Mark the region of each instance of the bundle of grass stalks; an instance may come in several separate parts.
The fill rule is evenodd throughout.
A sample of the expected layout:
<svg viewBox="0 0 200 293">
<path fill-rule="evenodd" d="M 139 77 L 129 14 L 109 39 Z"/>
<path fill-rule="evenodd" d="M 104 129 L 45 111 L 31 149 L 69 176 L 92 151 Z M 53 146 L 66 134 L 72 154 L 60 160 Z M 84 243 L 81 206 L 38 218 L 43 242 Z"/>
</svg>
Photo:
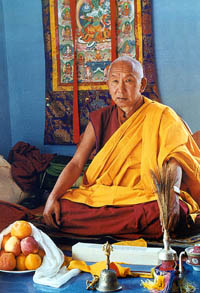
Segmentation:
<svg viewBox="0 0 200 293">
<path fill-rule="evenodd" d="M 170 225 L 169 227 L 170 219 L 170 212 L 174 203 L 174 192 L 173 188 L 176 182 L 176 169 L 171 167 L 166 163 L 161 167 L 163 168 L 157 168 L 156 173 L 152 170 L 150 170 L 151 175 L 155 186 L 155 191 L 157 194 L 157 199 L 160 212 L 160 221 L 162 226 L 164 237 L 163 235 L 164 248 L 168 250 L 169 248 L 169 241 Z"/>
</svg>

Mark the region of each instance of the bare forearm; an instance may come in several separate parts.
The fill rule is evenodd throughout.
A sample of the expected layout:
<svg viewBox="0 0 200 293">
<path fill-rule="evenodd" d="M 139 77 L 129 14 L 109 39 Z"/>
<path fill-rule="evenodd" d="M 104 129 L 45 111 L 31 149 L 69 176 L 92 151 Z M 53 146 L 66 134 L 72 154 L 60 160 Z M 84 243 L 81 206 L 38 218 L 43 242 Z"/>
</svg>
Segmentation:
<svg viewBox="0 0 200 293">
<path fill-rule="evenodd" d="M 180 216 L 180 211 L 179 196 L 179 192 L 177 192 L 177 190 L 173 189 L 175 190 L 171 190 L 170 196 L 171 196 L 170 202 L 169 217 L 168 229 L 172 232 L 174 231 L 177 226 L 179 222 Z M 173 158 L 171 158 L 168 163 L 168 166 L 171 170 L 172 174 L 174 174 L 174 187 L 178 187 L 178 189 L 180 188 L 182 179 L 182 169 L 178 162 Z"/>
<path fill-rule="evenodd" d="M 173 170 L 175 170 L 176 177 L 173 179 L 175 179 L 175 183 L 174 185 L 178 187 L 179 188 L 180 188 L 182 179 L 182 169 L 178 162 L 173 158 L 171 158 L 168 163 L 169 167 Z"/>
<path fill-rule="evenodd" d="M 80 175 L 86 162 L 87 162 L 90 155 L 95 146 L 96 139 L 93 127 L 90 121 L 87 126 L 82 140 L 75 154 L 70 162 L 69 162 L 60 175 L 52 191 L 47 200 L 43 214 L 44 218 L 46 224 L 52 226 L 56 228 L 60 223 L 60 216 L 61 208 L 60 204 L 58 200 L 62 195 L 66 193 L 69 188 L 71 188 L 74 183 Z M 56 215 L 54 220 L 53 215 Z"/>
<path fill-rule="evenodd" d="M 51 199 L 58 199 L 70 188 L 71 188 L 80 175 L 82 171 L 82 168 L 77 165 L 73 163 L 73 159 L 63 170 L 58 178 L 58 179 L 49 197 L 51 197 Z"/>
</svg>

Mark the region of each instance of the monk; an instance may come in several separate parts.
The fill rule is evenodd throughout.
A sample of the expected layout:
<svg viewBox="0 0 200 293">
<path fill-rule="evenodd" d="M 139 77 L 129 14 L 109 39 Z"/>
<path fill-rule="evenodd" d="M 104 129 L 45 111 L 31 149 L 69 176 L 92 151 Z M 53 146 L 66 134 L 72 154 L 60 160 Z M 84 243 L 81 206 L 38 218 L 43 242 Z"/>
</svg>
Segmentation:
<svg viewBox="0 0 200 293">
<path fill-rule="evenodd" d="M 107 235 L 120 238 L 135 239 L 142 237 L 147 239 L 158 238 L 162 236 L 157 199 L 150 171 L 166 164 L 175 171 L 175 183 L 173 187 L 173 198 L 170 211 L 170 230 L 178 233 L 187 231 L 193 222 L 191 220 L 199 212 L 200 196 L 200 152 L 189 131 L 177 114 L 169 107 L 146 98 L 143 93 L 147 85 L 147 81 L 143 74 L 143 67 L 138 61 L 126 55 L 115 60 L 109 67 L 107 82 L 110 94 L 114 104 L 92 112 L 82 140 L 74 156 L 61 173 L 46 203 L 43 215 L 46 224 L 65 232 L 83 236 L 98 236 Z M 79 176 L 94 149 L 96 149 L 96 154 L 84 176 L 82 185 L 77 189 L 70 189 Z"/>
</svg>

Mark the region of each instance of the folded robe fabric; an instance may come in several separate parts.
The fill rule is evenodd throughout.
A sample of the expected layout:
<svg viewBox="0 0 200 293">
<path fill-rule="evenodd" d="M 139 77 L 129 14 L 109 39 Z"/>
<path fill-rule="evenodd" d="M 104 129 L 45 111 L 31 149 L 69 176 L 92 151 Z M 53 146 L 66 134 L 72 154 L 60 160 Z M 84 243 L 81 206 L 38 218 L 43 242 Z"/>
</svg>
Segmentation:
<svg viewBox="0 0 200 293">
<path fill-rule="evenodd" d="M 16 183 L 20 186 L 22 190 L 27 192 L 32 191 L 39 187 L 39 176 L 41 172 L 45 170 L 53 158 L 54 158 L 55 154 L 41 154 L 40 150 L 34 146 L 24 142 L 19 142 L 10 150 L 8 159 L 11 164 L 11 170 L 12 176 Z"/>
<path fill-rule="evenodd" d="M 190 203 L 191 207 L 190 212 L 197 212 L 199 208 L 200 198 L 199 194 L 200 186 L 200 151 L 186 127 L 176 113 L 170 108 L 166 106 L 150 100 L 144 97 L 144 104 L 126 121 L 121 126 L 111 137 L 95 157 L 89 167 L 86 173 L 82 184 L 79 189 L 70 190 L 62 197 L 75 202 L 83 203 L 89 206 L 96 207 L 115 205 L 126 205 L 137 204 L 156 200 L 156 196 L 150 173 L 150 169 L 155 170 L 159 167 L 166 161 L 173 157 L 179 162 L 183 169 L 183 183 L 181 187 L 184 191 L 189 193 L 185 198 L 190 199 Z"/>
<path fill-rule="evenodd" d="M 106 262 L 104 261 L 96 263 L 91 265 L 87 265 L 84 261 L 74 260 L 72 260 L 69 265 L 68 268 L 68 270 L 75 269 L 80 269 L 81 271 L 90 273 L 94 276 L 95 275 L 100 276 L 102 270 L 106 269 Z M 113 262 L 111 262 L 110 265 L 110 269 L 114 270 L 116 273 L 117 277 L 126 277 L 132 275 L 130 268 L 121 266 L 120 264 Z"/>
<path fill-rule="evenodd" d="M 18 204 L 12 203 L 5 201 L 0 200 L 0 232 L 8 226 L 14 222 L 18 220 L 25 219 L 23 220 L 27 219 L 30 221 L 36 218 L 35 216 L 30 210 L 23 206 Z"/>
<path fill-rule="evenodd" d="M 155 201 L 139 204 L 126 206 L 105 206 L 96 208 L 83 204 L 70 201 L 66 199 L 61 199 L 61 220 L 62 224 L 60 230 L 65 233 L 68 233 L 80 236 L 89 236 L 100 237 L 104 235 L 108 235 L 113 237 L 116 239 L 131 239 L 131 240 L 140 238 L 151 239 L 159 239 L 162 235 L 162 228 L 160 224 L 158 203 Z M 174 234 L 181 236 L 186 236 L 188 232 L 188 208 L 185 202 L 180 201 L 180 223 Z"/>
</svg>

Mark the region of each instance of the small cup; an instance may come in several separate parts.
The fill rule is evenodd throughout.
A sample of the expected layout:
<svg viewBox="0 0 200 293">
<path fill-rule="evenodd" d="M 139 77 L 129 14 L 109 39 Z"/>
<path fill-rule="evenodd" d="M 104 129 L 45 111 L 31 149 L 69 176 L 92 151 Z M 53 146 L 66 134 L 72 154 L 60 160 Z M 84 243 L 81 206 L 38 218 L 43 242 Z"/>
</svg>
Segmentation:
<svg viewBox="0 0 200 293">
<path fill-rule="evenodd" d="M 189 247 L 185 249 L 185 251 L 188 257 L 187 262 L 188 264 L 192 265 L 193 269 L 197 271 L 200 271 L 200 245 L 196 244 L 198 245 L 194 245 L 193 247 Z"/>
</svg>

